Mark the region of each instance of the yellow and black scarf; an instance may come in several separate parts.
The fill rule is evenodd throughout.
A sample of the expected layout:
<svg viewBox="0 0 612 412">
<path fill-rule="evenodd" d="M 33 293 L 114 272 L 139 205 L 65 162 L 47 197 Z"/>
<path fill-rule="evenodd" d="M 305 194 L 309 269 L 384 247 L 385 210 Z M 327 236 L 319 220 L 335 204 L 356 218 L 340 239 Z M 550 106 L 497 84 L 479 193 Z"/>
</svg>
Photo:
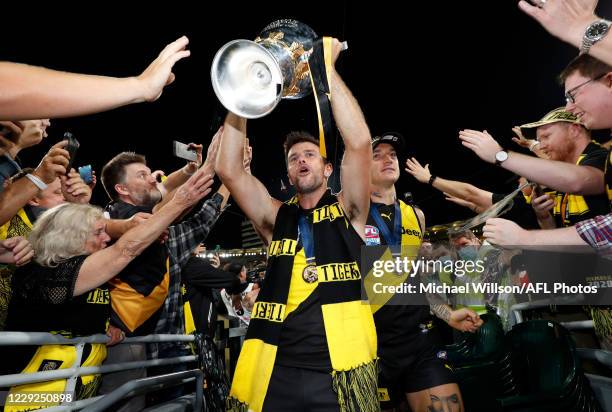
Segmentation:
<svg viewBox="0 0 612 412">
<path fill-rule="evenodd" d="M 333 390 L 337 392 L 340 410 L 344 412 L 359 411 L 380 411 L 377 398 L 376 335 L 372 314 L 369 305 L 362 303 L 360 290 L 361 274 L 358 266 L 360 247 L 363 243 L 352 227 L 337 198 L 328 191 L 312 212 L 313 234 L 321 306 L 332 367 Z M 248 332 L 238 361 L 228 402 L 228 411 L 261 411 L 274 365 L 280 335 L 286 315 L 286 309 L 295 254 L 298 250 L 298 219 L 301 212 L 295 198 L 280 207 L 276 221 L 272 240 L 268 249 L 269 258 L 265 281 L 253 310 Z"/>
</svg>

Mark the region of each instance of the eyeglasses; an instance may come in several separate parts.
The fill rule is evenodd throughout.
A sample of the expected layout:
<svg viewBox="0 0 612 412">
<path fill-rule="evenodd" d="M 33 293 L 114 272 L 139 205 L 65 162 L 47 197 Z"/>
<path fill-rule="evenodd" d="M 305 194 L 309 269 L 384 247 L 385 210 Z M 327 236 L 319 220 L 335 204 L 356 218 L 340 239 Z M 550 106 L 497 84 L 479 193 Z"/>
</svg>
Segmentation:
<svg viewBox="0 0 612 412">
<path fill-rule="evenodd" d="M 577 90 L 590 83 L 598 80 L 605 76 L 606 73 L 604 73 L 600 75 L 585 82 L 584 82 L 565 92 L 565 97 L 568 104 L 570 103 L 574 104 L 576 102 L 575 99 L 576 94 Z"/>
</svg>

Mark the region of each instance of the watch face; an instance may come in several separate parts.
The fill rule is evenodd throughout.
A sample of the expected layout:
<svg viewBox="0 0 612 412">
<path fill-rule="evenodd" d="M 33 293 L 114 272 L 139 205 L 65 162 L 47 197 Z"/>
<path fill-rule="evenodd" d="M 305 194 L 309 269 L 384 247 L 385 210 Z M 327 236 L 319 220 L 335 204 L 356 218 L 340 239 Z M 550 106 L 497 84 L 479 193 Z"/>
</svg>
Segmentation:
<svg viewBox="0 0 612 412">
<path fill-rule="evenodd" d="M 501 151 L 496 153 L 495 157 L 498 162 L 502 162 L 506 160 L 508 157 L 508 153 L 504 151 Z"/>
<path fill-rule="evenodd" d="M 609 25 L 607 23 L 603 22 L 595 22 L 588 28 L 586 32 L 586 36 L 591 39 L 596 39 L 600 37 L 605 34 L 608 30 L 609 29 Z"/>
</svg>

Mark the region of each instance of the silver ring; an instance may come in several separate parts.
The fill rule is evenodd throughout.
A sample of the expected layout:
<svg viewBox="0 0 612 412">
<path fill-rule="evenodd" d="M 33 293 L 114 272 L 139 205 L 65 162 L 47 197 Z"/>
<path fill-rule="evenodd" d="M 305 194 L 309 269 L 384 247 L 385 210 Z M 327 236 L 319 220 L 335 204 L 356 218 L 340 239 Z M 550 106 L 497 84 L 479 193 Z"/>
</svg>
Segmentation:
<svg viewBox="0 0 612 412">
<path fill-rule="evenodd" d="M 540 4 L 539 7 L 542 8 L 543 8 L 547 1 L 548 0 L 540 0 Z"/>
</svg>

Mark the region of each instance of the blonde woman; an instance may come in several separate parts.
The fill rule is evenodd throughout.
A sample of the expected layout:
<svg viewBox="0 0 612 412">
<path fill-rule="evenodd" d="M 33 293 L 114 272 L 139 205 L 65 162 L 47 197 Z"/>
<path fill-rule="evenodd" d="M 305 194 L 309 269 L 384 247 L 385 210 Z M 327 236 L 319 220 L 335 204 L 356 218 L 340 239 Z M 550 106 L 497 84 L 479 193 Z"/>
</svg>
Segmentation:
<svg viewBox="0 0 612 412">
<path fill-rule="evenodd" d="M 65 204 L 50 209 L 39 218 L 33 228 L 30 239 L 35 255 L 35 261 L 17 270 L 13 278 L 13 298 L 10 304 L 6 330 L 58 332 L 68 337 L 106 333 L 110 308 L 110 298 L 106 282 L 111 279 L 148 246 L 157 239 L 176 218 L 210 192 L 212 178 L 208 169 L 202 168 L 178 189 L 172 200 L 144 222 L 130 229 L 112 245 L 107 247 L 110 238 L 107 232 L 108 220 L 104 218 L 102 210 L 89 205 Z M 25 346 L 2 349 L 2 373 L 28 373 L 37 371 L 70 368 L 74 360 L 75 348 L 71 345 L 46 345 L 39 348 Z M 12 392 L 29 391 L 64 392 L 66 381 L 52 381 L 12 388 Z M 83 366 L 100 364 L 106 356 L 105 345 L 87 345 L 83 357 Z M 95 377 L 83 376 L 77 387 L 77 398 L 94 395 L 97 386 Z M 121 336 L 112 336 L 112 342 L 121 341 Z"/>
</svg>

